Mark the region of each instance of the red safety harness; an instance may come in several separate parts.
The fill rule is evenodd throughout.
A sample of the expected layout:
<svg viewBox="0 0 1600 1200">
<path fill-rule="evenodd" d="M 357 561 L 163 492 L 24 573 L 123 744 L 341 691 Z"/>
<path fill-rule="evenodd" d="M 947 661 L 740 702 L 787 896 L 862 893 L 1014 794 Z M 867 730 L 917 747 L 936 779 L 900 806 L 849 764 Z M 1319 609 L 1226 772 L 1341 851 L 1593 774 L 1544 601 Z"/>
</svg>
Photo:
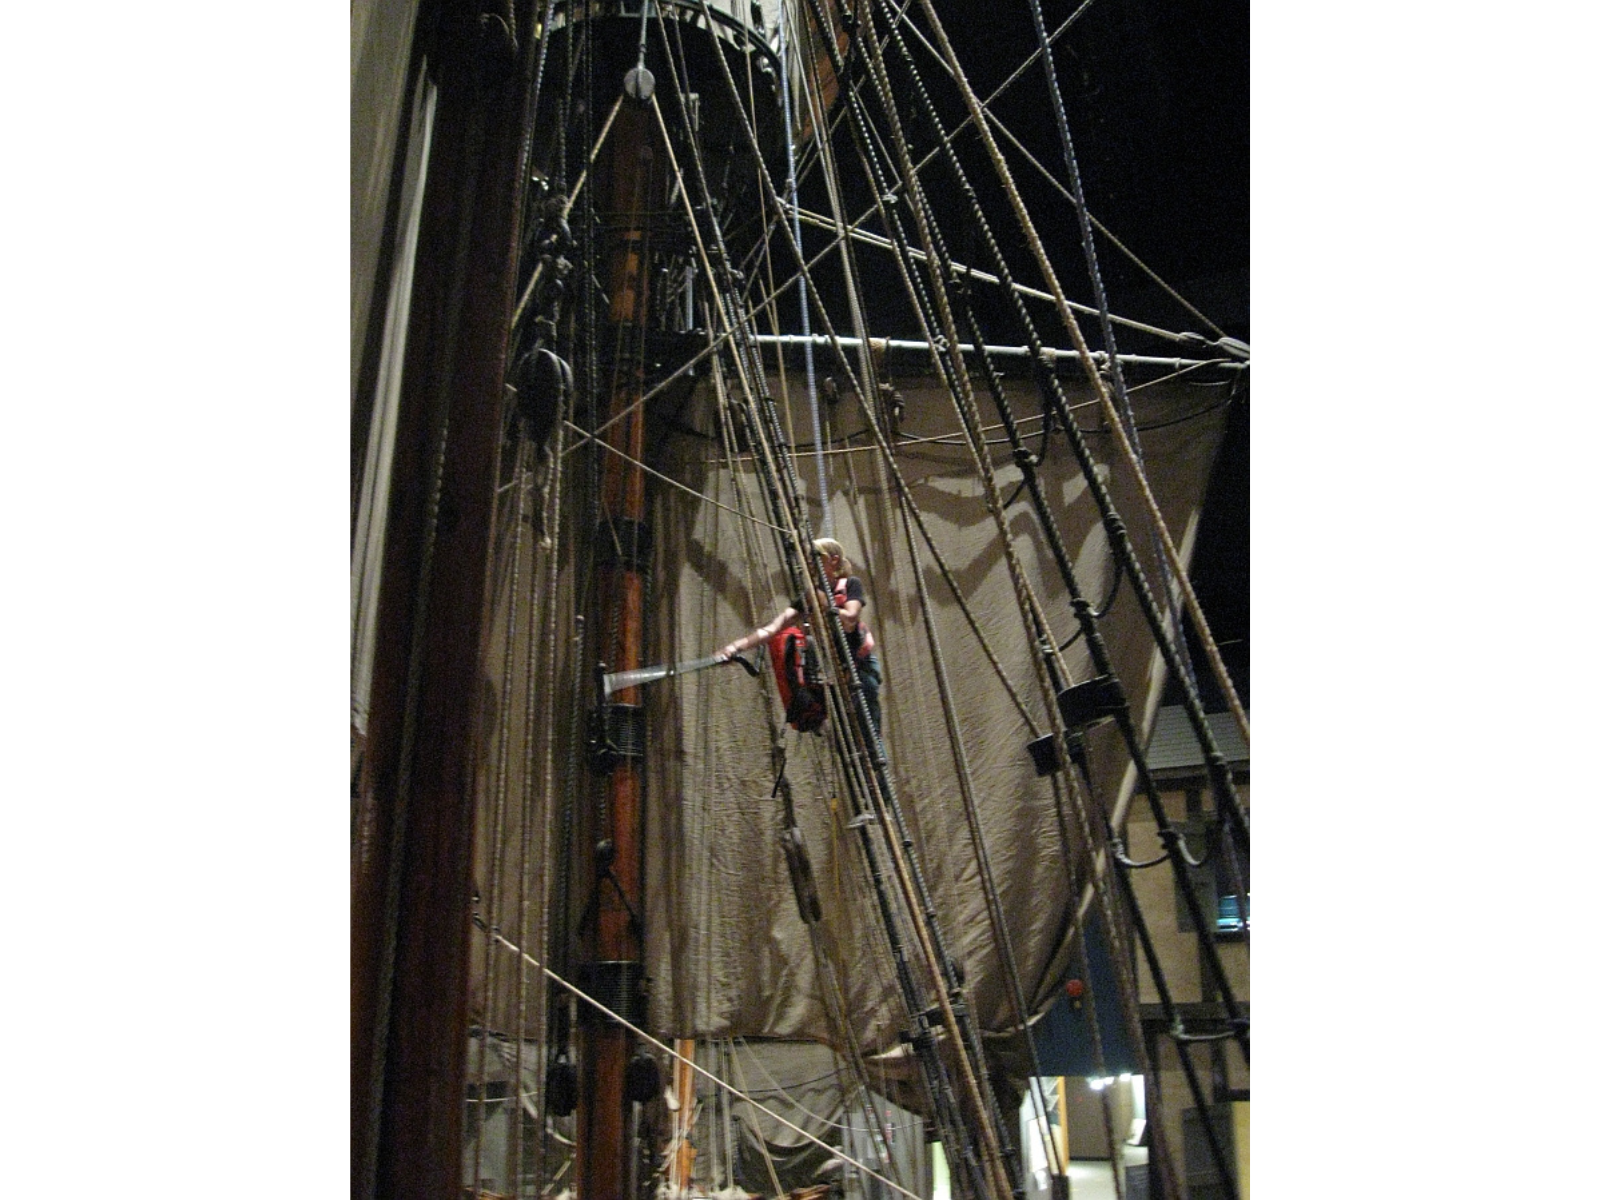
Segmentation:
<svg viewBox="0 0 1600 1200">
<path fill-rule="evenodd" d="M 785 721 L 800 732 L 812 732 L 819 729 L 826 717 L 826 701 L 815 651 L 807 645 L 805 628 L 799 624 L 781 629 L 768 643 L 781 700 L 785 704 Z M 864 621 L 857 623 L 862 642 L 856 652 L 857 658 L 864 658 L 872 652 L 875 644 L 869 629 Z M 834 604 L 841 608 L 847 601 L 847 578 L 841 577 L 834 584 Z"/>
<path fill-rule="evenodd" d="M 804 627 L 796 625 L 780 630 L 768 643 L 780 696 L 785 708 L 785 720 L 801 733 L 818 730 L 826 717 L 826 703 L 814 652 L 807 647 Z"/>
</svg>

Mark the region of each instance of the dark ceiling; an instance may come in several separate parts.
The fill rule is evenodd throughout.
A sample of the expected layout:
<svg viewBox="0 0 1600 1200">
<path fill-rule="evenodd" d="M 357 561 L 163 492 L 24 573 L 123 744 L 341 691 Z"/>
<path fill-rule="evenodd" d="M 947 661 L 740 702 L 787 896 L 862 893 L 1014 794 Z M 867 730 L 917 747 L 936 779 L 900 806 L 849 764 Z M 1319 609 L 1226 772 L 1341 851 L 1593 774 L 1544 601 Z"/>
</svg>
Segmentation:
<svg viewBox="0 0 1600 1200">
<path fill-rule="evenodd" d="M 1178 332 L 1204 328 L 1149 279 L 1151 270 L 1231 335 L 1248 341 L 1249 209 L 1248 8 L 1215 0 L 1094 0 L 1089 4 L 1041 0 L 1048 31 L 1081 12 L 1055 45 L 1057 81 L 1088 208 L 1149 270 L 1140 267 L 1101 234 L 1095 247 L 1112 312 Z M 1038 46 L 1028 0 L 948 0 L 937 7 L 976 94 L 988 99 Z M 1059 187 L 1019 156 L 1002 135 L 1017 187 L 1071 299 L 1092 299 L 1076 215 Z M 991 111 L 1060 183 L 1068 181 L 1062 144 L 1042 66 L 1037 61 L 993 100 Z M 956 137 L 956 147 L 1000 242 L 1009 247 L 1018 279 L 1038 284 L 1008 203 L 970 126 Z M 954 257 L 983 266 L 986 256 L 949 170 L 937 164 L 923 175 Z M 915 37 L 909 38 L 914 63 L 945 129 L 955 130 L 967 113 L 958 91 Z M 907 138 L 919 158 L 937 147 L 937 130 L 916 101 L 913 84 L 891 51 L 891 72 Z M 1117 335 L 1122 352 L 1172 354 L 1171 343 L 1133 333 Z M 850 212 L 867 211 L 872 193 L 859 172 L 844 179 Z M 825 211 L 827 200 L 815 172 L 803 190 L 802 204 Z M 875 328 L 901 324 L 886 295 Z M 1003 306 L 994 305 L 995 341 L 1008 336 Z M 836 135 L 841 161 L 856 161 L 847 134 Z M 909 4 L 914 24 L 927 29 L 919 3 Z M 1100 347 L 1098 330 L 1084 329 L 1092 345 Z"/>
<path fill-rule="evenodd" d="M 1044 25 L 1052 32 L 1076 12 L 1080 14 L 1056 45 L 1057 78 L 1088 208 L 1149 270 L 1097 235 L 1096 249 L 1111 312 L 1173 331 L 1209 332 L 1148 278 L 1151 270 L 1231 336 L 1249 341 L 1249 8 L 1216 0 L 1042 0 Z M 1247 390 L 1242 389 L 1212 479 L 1191 576 L 1236 688 L 1249 704 L 1249 411 Z M 956 0 L 937 6 L 976 93 L 988 98 L 1038 45 L 1028 0 Z M 1074 209 L 1038 169 L 1018 164 L 1013 175 L 1070 298 L 1090 303 L 1093 296 Z M 1063 183 L 1067 179 L 1062 144 L 1042 69 L 1036 62 L 992 104 L 998 119 Z M 1037 282 L 1003 196 L 970 129 L 956 143 L 981 200 L 1020 280 Z M 948 172 L 933 170 L 924 179 L 955 257 L 983 267 L 984 251 Z M 966 111 L 957 91 L 919 47 L 912 54 L 947 130 L 956 127 Z M 904 76 L 894 84 L 906 116 L 906 135 L 921 154 L 936 146 L 936 130 L 910 103 L 911 89 Z M 887 289 L 880 289 L 873 328 L 915 337 Z M 1119 330 L 1118 349 L 1124 353 L 1180 354 L 1169 340 Z M 1022 337 L 993 289 L 982 300 L 993 323 L 991 341 Z M 1191 638 L 1203 699 L 1211 712 L 1222 708 L 1222 697 Z M 853 213 L 867 210 L 872 196 L 863 179 L 845 179 Z M 1104 345 L 1096 321 L 1082 325 L 1091 348 Z M 908 9 L 925 29 L 919 3 Z"/>
</svg>

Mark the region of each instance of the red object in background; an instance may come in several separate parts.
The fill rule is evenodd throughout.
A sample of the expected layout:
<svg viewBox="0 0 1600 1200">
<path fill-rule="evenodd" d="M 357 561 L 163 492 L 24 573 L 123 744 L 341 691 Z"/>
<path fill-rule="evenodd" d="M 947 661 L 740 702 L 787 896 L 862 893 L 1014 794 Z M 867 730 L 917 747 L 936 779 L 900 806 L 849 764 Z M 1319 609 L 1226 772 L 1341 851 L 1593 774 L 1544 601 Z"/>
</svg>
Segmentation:
<svg viewBox="0 0 1600 1200">
<path fill-rule="evenodd" d="M 1077 978 L 1072 978 L 1067 981 L 1065 985 L 1065 991 L 1067 996 L 1071 999 L 1075 1000 L 1080 999 L 1083 995 L 1085 990 L 1085 986 L 1082 980 Z"/>
</svg>

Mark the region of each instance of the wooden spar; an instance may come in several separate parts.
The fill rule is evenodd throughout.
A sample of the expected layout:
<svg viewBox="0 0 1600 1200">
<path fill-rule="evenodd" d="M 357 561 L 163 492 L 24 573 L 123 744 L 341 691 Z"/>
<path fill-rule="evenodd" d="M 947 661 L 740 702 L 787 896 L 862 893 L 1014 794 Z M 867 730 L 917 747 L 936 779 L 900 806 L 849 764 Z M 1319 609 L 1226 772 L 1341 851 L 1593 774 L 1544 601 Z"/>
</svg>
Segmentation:
<svg viewBox="0 0 1600 1200">
<path fill-rule="evenodd" d="M 673 1091 L 677 1106 L 672 1121 L 671 1156 L 668 1163 L 668 1185 L 677 1195 L 688 1190 L 692 1177 L 696 1151 L 690 1137 L 695 1118 L 696 1105 L 695 1098 L 696 1076 L 692 1066 L 695 1044 L 694 1039 L 674 1039 L 674 1050 L 679 1056 L 674 1062 L 674 1076 Z"/>
<path fill-rule="evenodd" d="M 814 54 L 814 65 L 820 93 L 820 104 L 824 113 L 831 112 L 840 92 L 840 82 L 828 53 L 819 47 Z M 823 0 L 822 6 L 827 12 L 835 33 L 834 41 L 841 61 L 847 59 L 851 38 L 841 19 L 841 8 L 839 0 Z M 800 102 L 796 107 L 797 145 L 803 145 L 815 135 L 810 106 Z M 814 15 L 807 8 L 803 13 L 809 39 L 820 40 L 826 36 L 820 28 Z"/>
<path fill-rule="evenodd" d="M 352 1196 L 360 1200 L 432 1200 L 460 1193 L 466 1049 L 473 809 L 473 745 L 480 691 L 479 642 L 483 618 L 523 176 L 518 167 L 528 74 L 518 69 L 508 42 L 470 22 L 444 21 L 430 52 L 439 88 L 435 141 L 423 211 L 396 443 L 365 762 L 353 786 L 351 1011 Z"/>
<path fill-rule="evenodd" d="M 661 204 L 661 186 L 648 108 L 631 99 L 623 103 L 613 128 L 601 178 L 610 178 L 600 225 L 613 231 L 607 286 L 610 301 L 608 342 L 616 354 L 606 442 L 622 454 L 606 454 L 602 468 L 602 525 L 594 534 L 599 563 L 601 658 L 613 672 L 642 667 L 644 600 L 642 549 L 647 544 L 644 471 L 644 415 L 637 403 L 645 390 L 643 343 L 648 312 L 648 217 Z M 642 932 L 633 915 L 643 916 L 643 812 L 642 761 L 622 755 L 604 781 L 603 825 L 596 829 L 596 846 L 609 842 L 610 854 L 598 852 L 591 893 L 595 920 L 584 932 L 584 958 L 598 978 L 615 963 L 613 983 L 631 994 L 643 955 Z M 627 1188 L 627 1165 L 634 1160 L 628 1134 L 625 1074 L 634 1040 L 626 1028 L 590 1014 L 580 1027 L 575 1189 L 582 1200 L 622 1200 Z M 638 687 L 619 690 L 610 700 L 618 705 L 638 705 Z"/>
</svg>

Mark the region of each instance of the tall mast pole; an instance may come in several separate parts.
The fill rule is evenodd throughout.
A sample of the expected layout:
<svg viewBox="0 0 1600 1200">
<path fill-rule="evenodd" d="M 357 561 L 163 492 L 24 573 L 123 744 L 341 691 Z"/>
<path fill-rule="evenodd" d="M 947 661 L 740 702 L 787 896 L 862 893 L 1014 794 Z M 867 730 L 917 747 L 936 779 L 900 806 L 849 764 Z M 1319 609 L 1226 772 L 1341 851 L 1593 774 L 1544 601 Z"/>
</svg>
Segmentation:
<svg viewBox="0 0 1600 1200">
<path fill-rule="evenodd" d="M 633 670 L 643 665 L 644 581 L 651 547 L 641 463 L 644 450 L 644 343 L 648 312 L 649 223 L 661 186 L 648 109 L 631 99 L 618 112 L 605 155 L 606 202 L 598 221 L 611 232 L 607 281 L 610 304 L 606 334 L 613 382 L 604 442 L 618 453 L 606 453 L 602 467 L 600 525 L 594 532 L 598 577 L 601 656 L 609 671 Z M 600 699 L 606 775 L 596 816 L 591 897 L 584 928 L 582 973 L 592 994 L 636 1024 L 643 1016 L 643 866 L 642 711 L 636 686 Z M 627 1193 L 632 1147 L 627 1120 L 634 1097 L 627 1070 L 635 1039 L 625 1028 L 587 1008 L 580 1032 L 576 1191 L 581 1200 L 621 1200 Z"/>
</svg>

